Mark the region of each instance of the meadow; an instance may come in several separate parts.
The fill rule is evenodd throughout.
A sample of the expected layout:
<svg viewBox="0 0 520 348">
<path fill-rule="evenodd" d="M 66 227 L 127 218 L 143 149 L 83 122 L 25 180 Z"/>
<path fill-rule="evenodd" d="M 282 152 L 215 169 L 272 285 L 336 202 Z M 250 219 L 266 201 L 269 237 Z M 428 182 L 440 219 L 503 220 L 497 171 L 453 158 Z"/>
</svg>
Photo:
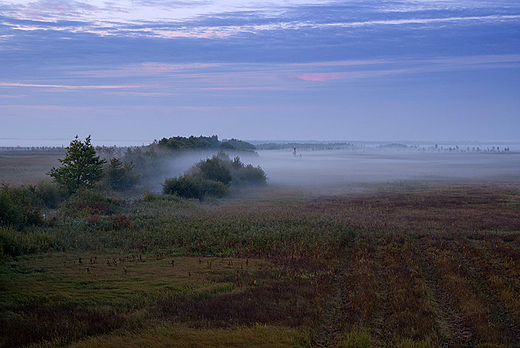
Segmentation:
<svg viewBox="0 0 520 348">
<path fill-rule="evenodd" d="M 244 190 L 229 198 L 202 202 L 150 193 L 131 199 L 110 201 L 109 209 L 103 206 L 47 210 L 45 217 L 46 223 L 19 231 L 9 227 L 0 227 L 2 246 L 0 277 L 0 347 L 390 347 L 520 347 L 520 184 L 508 176 L 508 180 L 402 181 L 364 183 L 361 189 L 334 193 L 310 192 L 281 186 Z"/>
</svg>

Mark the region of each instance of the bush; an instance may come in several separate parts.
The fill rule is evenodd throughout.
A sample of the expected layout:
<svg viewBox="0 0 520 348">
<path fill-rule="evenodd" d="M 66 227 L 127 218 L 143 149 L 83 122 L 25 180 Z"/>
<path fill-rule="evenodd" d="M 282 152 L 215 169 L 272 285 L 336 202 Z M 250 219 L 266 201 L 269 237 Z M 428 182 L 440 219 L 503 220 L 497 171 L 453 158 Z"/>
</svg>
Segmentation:
<svg viewBox="0 0 520 348">
<path fill-rule="evenodd" d="M 204 179 L 208 180 L 217 181 L 222 183 L 228 186 L 232 180 L 231 171 L 230 173 L 229 165 L 223 160 L 216 156 L 201 161 L 197 163 L 192 171 L 192 175 L 199 176 Z"/>
<path fill-rule="evenodd" d="M 228 187 L 221 182 L 212 180 L 208 180 L 192 175 L 183 175 L 182 177 L 166 179 L 163 185 L 163 193 L 177 195 L 184 198 L 190 198 L 203 199 L 205 195 L 213 196 L 221 198 L 228 194 Z"/>
<path fill-rule="evenodd" d="M 133 162 L 124 162 L 116 158 L 112 158 L 108 164 L 106 164 L 104 169 L 105 173 L 104 178 L 102 182 L 103 185 L 113 190 L 118 191 L 122 191 L 131 188 L 136 185 L 139 179 L 140 175 L 134 171 L 134 166 Z"/>
<path fill-rule="evenodd" d="M 3 185 L 0 190 L 0 225 L 7 226 L 13 226 L 17 228 L 25 225 L 27 219 L 19 205 L 15 204 L 12 193 L 7 185 Z"/>
<path fill-rule="evenodd" d="M 48 251 L 52 246 L 54 242 L 54 237 L 45 232 L 36 231 L 27 233 L 18 231 L 10 227 L 0 227 L 0 255 L 17 256 L 25 254 Z"/>
<path fill-rule="evenodd" d="M 92 189 L 84 189 L 78 191 L 69 198 L 69 200 L 62 205 L 63 212 L 71 216 L 79 216 L 81 215 L 86 216 L 94 214 L 101 215 L 108 215 L 113 213 L 115 205 L 115 201 L 108 199 L 100 192 Z"/>
<path fill-rule="evenodd" d="M 222 198 L 228 195 L 229 191 L 228 187 L 222 183 L 217 181 L 209 180 L 204 180 L 203 185 L 204 183 L 204 189 L 205 195 L 213 196 L 218 198 Z"/>
<path fill-rule="evenodd" d="M 255 167 L 250 164 L 245 165 L 241 162 L 239 157 L 235 157 L 231 163 L 233 182 L 234 185 L 239 186 L 249 186 L 253 185 L 260 186 L 266 185 L 267 181 L 267 177 L 263 169 L 259 166 Z"/>
<path fill-rule="evenodd" d="M 58 208 L 59 204 L 63 202 L 68 196 L 68 192 L 58 185 L 50 182 L 41 181 L 35 186 L 35 191 L 37 196 L 45 206 L 49 208 L 54 209 Z"/>
<path fill-rule="evenodd" d="M 24 186 L 17 188 L 11 188 L 7 185 L 3 184 L 0 189 L 0 225 L 7 226 L 11 226 L 17 229 L 21 229 L 28 225 L 39 225 L 44 223 L 41 211 L 42 202 L 38 197 L 34 186 Z"/>
</svg>

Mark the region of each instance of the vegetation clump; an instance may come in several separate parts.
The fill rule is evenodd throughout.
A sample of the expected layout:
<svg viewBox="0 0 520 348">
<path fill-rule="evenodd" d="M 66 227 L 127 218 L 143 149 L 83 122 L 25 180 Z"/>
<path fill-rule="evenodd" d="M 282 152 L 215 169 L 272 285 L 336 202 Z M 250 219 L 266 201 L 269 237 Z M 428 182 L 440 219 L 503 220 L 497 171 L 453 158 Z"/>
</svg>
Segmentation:
<svg viewBox="0 0 520 348">
<path fill-rule="evenodd" d="M 45 184 L 40 184 L 36 186 L 31 185 L 12 188 L 5 184 L 0 187 L 0 226 L 10 226 L 16 229 L 21 230 L 27 226 L 44 224 L 44 220 L 42 210 L 45 207 L 55 208 L 58 200 L 61 200 L 62 192 L 54 186 Z"/>
<path fill-rule="evenodd" d="M 119 159 L 114 157 L 106 164 L 104 170 L 105 174 L 102 183 L 108 188 L 117 191 L 123 191 L 131 188 L 135 186 L 138 182 L 140 177 L 139 173 L 135 172 L 133 162 L 124 162 Z"/>
<path fill-rule="evenodd" d="M 174 194 L 186 198 L 193 198 L 202 199 L 207 196 L 213 196 L 218 198 L 222 198 L 229 194 L 229 190 L 232 186 L 236 187 L 256 185 L 265 185 L 267 181 L 267 176 L 260 166 L 254 167 L 251 165 L 246 165 L 241 162 L 239 157 L 236 157 L 231 161 L 225 153 L 221 150 L 218 155 L 199 161 L 183 175 L 175 178 L 166 179 L 163 185 L 163 193 L 168 194 Z"/>
<path fill-rule="evenodd" d="M 161 148 L 172 150 L 181 150 L 210 149 L 215 149 L 220 148 L 226 150 L 255 150 L 256 148 L 254 145 L 248 142 L 232 138 L 228 140 L 222 141 L 219 140 L 217 134 L 210 137 L 201 136 L 197 137 L 193 136 L 187 137 L 183 137 L 179 136 L 167 138 L 163 138 L 155 143 Z"/>
<path fill-rule="evenodd" d="M 186 174 L 185 175 L 175 178 L 166 179 L 163 188 L 163 194 L 173 194 L 185 198 L 193 198 L 201 200 L 207 195 L 222 198 L 229 193 L 229 188 L 223 183 L 218 181 L 205 179 L 200 177 Z"/>
<path fill-rule="evenodd" d="M 220 144 L 217 136 L 214 135 L 210 137 L 199 136 L 199 137 L 190 136 L 189 138 L 177 136 L 178 137 L 163 138 L 158 141 L 158 146 L 173 150 L 184 149 L 204 149 L 217 148 Z"/>
<path fill-rule="evenodd" d="M 221 143 L 220 146 L 221 149 L 234 150 L 238 149 L 243 150 L 256 150 L 256 146 L 248 142 L 232 138 Z"/>
<path fill-rule="evenodd" d="M 63 165 L 58 168 L 52 168 L 48 174 L 59 184 L 66 188 L 71 194 L 82 188 L 92 188 L 96 183 L 100 181 L 103 176 L 103 166 L 106 161 L 97 156 L 95 148 L 92 146 L 90 136 L 89 136 L 82 142 L 77 135 L 67 148 L 66 157 L 58 161 Z"/>
</svg>

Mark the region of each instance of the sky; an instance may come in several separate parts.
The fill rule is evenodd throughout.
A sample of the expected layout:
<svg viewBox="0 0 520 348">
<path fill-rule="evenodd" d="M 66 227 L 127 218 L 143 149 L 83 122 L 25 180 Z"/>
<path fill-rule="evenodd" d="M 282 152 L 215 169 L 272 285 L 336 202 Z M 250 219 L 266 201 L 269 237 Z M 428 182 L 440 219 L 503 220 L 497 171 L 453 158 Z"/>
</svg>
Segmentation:
<svg viewBox="0 0 520 348">
<path fill-rule="evenodd" d="M 252 1 L 242 0 L 94 0 L 0 0 L 0 146 L 67 145 L 77 134 L 81 139 L 91 134 L 94 145 L 142 145 L 164 137 L 199 135 L 248 140 L 397 141 L 481 141 L 512 142 L 520 140 L 520 2 L 513 0 L 480 1 L 476 0 L 331 1 L 319 0 Z"/>
</svg>

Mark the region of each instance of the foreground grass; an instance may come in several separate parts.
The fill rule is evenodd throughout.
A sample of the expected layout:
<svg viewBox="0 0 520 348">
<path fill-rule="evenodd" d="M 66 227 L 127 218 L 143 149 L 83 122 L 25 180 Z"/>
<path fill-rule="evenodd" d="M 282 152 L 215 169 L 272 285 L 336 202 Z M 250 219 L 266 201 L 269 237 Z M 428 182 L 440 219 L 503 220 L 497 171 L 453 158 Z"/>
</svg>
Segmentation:
<svg viewBox="0 0 520 348">
<path fill-rule="evenodd" d="M 380 347 L 520 347 L 520 190 L 515 184 L 450 186 L 412 185 L 397 188 L 389 185 L 369 194 L 325 197 L 272 194 L 222 202 L 218 205 L 202 205 L 192 202 L 157 199 L 136 201 L 121 208 L 116 224 L 113 216 L 86 215 L 66 218 L 52 228 L 24 231 L 3 230 L 5 240 L 37 253 L 13 258 L 5 257 L 0 274 L 0 344 L 5 347 L 34 345 L 39 346 L 209 346 L 285 346 Z"/>
<path fill-rule="evenodd" d="M 187 323 L 191 327 L 205 328 L 209 326 L 234 327 L 232 331 L 218 331 L 223 339 L 238 340 L 249 331 L 238 326 L 260 322 L 266 324 L 278 316 L 279 324 L 290 324 L 302 314 L 305 318 L 304 308 L 287 308 L 294 304 L 282 296 L 269 298 L 273 291 L 277 292 L 287 279 L 285 272 L 266 261 L 250 259 L 203 257 L 166 257 L 160 254 L 152 255 L 105 255 L 86 253 L 48 253 L 35 256 L 22 257 L 4 266 L 0 279 L 2 286 L 0 298 L 0 313 L 2 345 L 7 347 L 45 340 L 46 344 L 63 345 L 85 337 L 117 331 L 134 330 L 166 323 Z M 262 296 L 264 304 L 277 304 L 278 308 L 256 308 L 257 303 L 250 303 L 252 298 Z M 284 330 L 279 328 L 268 334 L 274 335 Z M 266 331 L 255 331 L 261 337 Z M 301 303 L 298 307 L 310 304 Z M 170 334 L 165 340 L 171 340 Z"/>
<path fill-rule="evenodd" d="M 71 347 L 76 348 L 104 347 L 109 348 L 124 347 L 128 348 L 153 347 L 177 347 L 181 348 L 186 347 L 194 348 L 243 347 L 257 347 L 262 348 L 281 347 L 293 347 L 298 346 L 304 342 L 304 337 L 299 331 L 292 328 L 255 325 L 257 326 L 228 329 L 194 329 L 185 327 L 173 326 L 162 326 L 136 333 L 126 333 L 96 337 L 71 345 Z"/>
</svg>

